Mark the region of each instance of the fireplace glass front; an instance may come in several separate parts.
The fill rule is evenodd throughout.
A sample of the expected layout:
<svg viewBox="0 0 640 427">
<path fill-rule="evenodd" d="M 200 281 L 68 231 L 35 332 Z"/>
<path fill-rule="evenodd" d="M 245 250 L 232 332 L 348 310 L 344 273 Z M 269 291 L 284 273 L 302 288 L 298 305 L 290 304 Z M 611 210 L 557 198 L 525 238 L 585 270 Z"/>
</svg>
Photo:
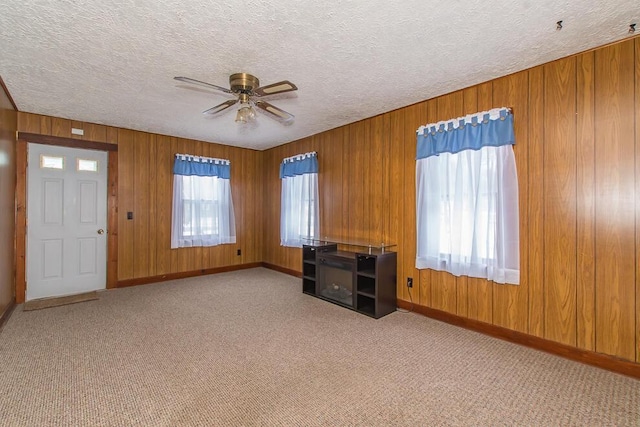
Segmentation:
<svg viewBox="0 0 640 427">
<path fill-rule="evenodd" d="M 350 259 L 337 259 L 333 257 L 320 257 L 319 262 L 319 279 L 317 293 L 323 297 L 353 308 L 353 278 L 354 262 Z"/>
</svg>

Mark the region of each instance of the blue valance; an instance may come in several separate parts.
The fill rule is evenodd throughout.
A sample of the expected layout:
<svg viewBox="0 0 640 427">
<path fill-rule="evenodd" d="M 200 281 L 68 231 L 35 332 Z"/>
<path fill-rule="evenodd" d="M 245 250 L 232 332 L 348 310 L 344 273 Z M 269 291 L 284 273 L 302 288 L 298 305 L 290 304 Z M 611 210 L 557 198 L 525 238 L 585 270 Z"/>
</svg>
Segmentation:
<svg viewBox="0 0 640 427">
<path fill-rule="evenodd" d="M 195 176 L 211 176 L 226 179 L 230 179 L 230 162 L 229 160 L 195 156 L 182 154 L 176 154 L 174 162 L 173 171 L 174 175 Z"/>
<path fill-rule="evenodd" d="M 314 173 L 318 173 L 318 164 L 316 151 L 303 154 L 283 159 L 280 168 L 280 179 L 293 176 Z"/>
<path fill-rule="evenodd" d="M 477 150 L 486 146 L 499 146 L 511 144 L 515 144 L 515 139 L 513 127 L 513 115 L 508 108 L 500 108 L 459 118 L 444 122 L 440 122 L 420 127 L 417 132 L 417 159 L 425 158 L 443 153 L 455 153 L 465 150 Z"/>
</svg>

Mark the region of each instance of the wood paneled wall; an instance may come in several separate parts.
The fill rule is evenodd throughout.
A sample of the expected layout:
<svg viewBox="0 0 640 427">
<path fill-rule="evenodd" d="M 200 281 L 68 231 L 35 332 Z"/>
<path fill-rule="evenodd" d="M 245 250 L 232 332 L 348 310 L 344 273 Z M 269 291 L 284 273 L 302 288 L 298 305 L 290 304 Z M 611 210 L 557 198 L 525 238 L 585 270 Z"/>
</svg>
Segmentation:
<svg viewBox="0 0 640 427">
<path fill-rule="evenodd" d="M 262 261 L 294 271 L 301 270 L 301 250 L 279 247 L 280 192 L 279 163 L 285 157 L 308 151 L 318 151 L 320 166 L 320 232 L 325 236 L 398 244 L 398 298 L 418 304 L 580 348 L 640 362 L 640 226 L 640 109 L 640 38 L 636 38 L 566 58 L 332 130 L 263 152 L 19 112 L 18 131 L 72 138 L 71 126 L 85 130 L 82 139 L 118 144 L 118 279 L 129 280 Z M 515 150 L 519 180 L 521 285 L 513 286 L 415 268 L 415 131 L 419 125 L 505 105 L 514 109 L 516 140 Z M 238 238 L 237 245 L 169 250 L 172 155 L 177 152 L 227 158 L 232 161 L 232 183 Z M 405 285 L 407 276 L 415 279 L 411 293 Z M 133 212 L 133 220 L 126 220 L 127 211 Z"/>
<path fill-rule="evenodd" d="M 266 231 L 264 261 L 284 268 L 301 271 L 301 250 L 279 247 L 280 183 L 277 169 L 282 158 L 311 150 L 318 151 L 321 235 L 325 236 L 398 243 L 398 295 L 400 299 L 580 348 L 640 362 L 640 225 L 640 177 L 640 38 L 636 38 L 566 58 L 268 150 L 264 154 Z M 475 278 L 455 277 L 447 273 L 415 269 L 415 131 L 420 125 L 506 105 L 514 109 L 516 141 L 515 151 L 519 182 L 521 285 L 499 285 Z M 410 295 L 405 285 L 407 276 L 416 278 Z"/>
<path fill-rule="evenodd" d="M 229 266 L 262 262 L 263 235 L 262 194 L 260 190 L 262 175 L 261 152 L 216 144 L 68 120 L 59 118 L 26 113 L 18 113 L 18 130 L 24 132 L 118 144 L 118 281 L 141 279 Z M 231 182 L 236 221 L 237 243 L 207 248 L 192 248 L 170 249 L 170 236 L 173 156 L 176 152 L 229 159 L 231 163 Z M 71 135 L 71 127 L 84 130 L 84 136 Z M 133 212 L 133 220 L 127 220 L 127 212 Z"/>
<path fill-rule="evenodd" d="M 3 253 L 0 257 L 0 320 L 14 301 L 15 279 L 15 250 L 14 246 L 15 224 L 15 196 L 16 174 L 16 157 L 15 134 L 17 127 L 17 115 L 10 97 L 5 91 L 4 85 L 0 77 L 0 160 L 0 209 L 0 253 Z"/>
</svg>

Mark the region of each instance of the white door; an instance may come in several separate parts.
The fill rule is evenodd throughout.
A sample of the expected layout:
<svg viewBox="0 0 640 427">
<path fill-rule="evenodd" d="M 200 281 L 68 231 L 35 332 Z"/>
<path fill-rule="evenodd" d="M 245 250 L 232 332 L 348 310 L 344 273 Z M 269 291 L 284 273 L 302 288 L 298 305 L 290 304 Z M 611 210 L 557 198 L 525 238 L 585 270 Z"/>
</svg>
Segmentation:
<svg viewBox="0 0 640 427">
<path fill-rule="evenodd" d="M 30 143 L 28 148 L 27 217 L 26 300 L 75 294 L 106 288 L 107 209 L 107 152 Z"/>
</svg>

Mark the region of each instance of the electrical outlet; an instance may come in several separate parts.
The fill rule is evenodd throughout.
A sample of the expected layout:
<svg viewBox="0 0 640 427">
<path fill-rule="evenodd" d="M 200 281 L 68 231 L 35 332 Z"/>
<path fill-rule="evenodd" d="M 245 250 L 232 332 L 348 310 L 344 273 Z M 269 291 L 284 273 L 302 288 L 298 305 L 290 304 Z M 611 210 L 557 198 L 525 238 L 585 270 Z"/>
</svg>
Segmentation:
<svg viewBox="0 0 640 427">
<path fill-rule="evenodd" d="M 412 288 L 413 286 L 413 278 L 409 277 L 407 279 L 407 286 L 408 288 Z"/>
<path fill-rule="evenodd" d="M 237 249 L 237 256 L 241 256 L 241 249 Z"/>
</svg>

